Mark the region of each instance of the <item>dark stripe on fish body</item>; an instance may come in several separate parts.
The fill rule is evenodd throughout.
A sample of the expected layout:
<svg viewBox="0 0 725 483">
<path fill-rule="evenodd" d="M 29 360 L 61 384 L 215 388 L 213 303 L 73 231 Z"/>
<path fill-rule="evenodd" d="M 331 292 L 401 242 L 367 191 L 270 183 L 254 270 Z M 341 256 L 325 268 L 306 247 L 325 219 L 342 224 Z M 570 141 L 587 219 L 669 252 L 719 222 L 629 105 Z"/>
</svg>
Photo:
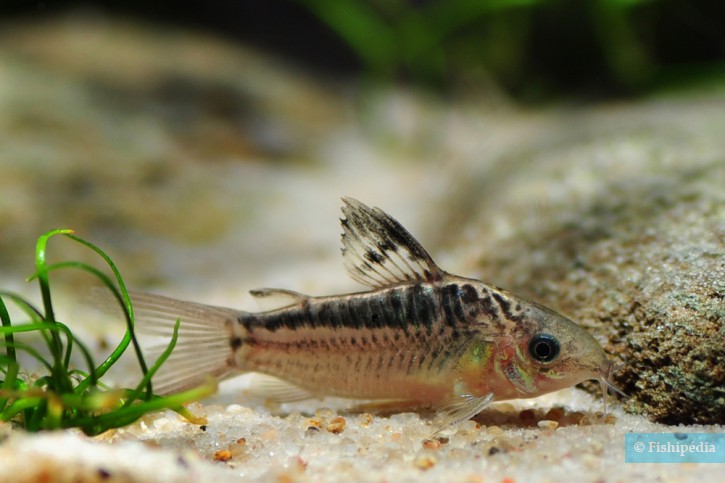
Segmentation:
<svg viewBox="0 0 725 483">
<path fill-rule="evenodd" d="M 354 312 L 354 320 L 350 322 L 355 324 L 355 328 L 362 328 L 364 327 L 373 328 L 378 321 L 378 317 L 373 317 L 373 311 L 370 306 L 371 298 L 362 298 L 358 300 L 349 299 L 348 304 L 352 312 Z"/>
<path fill-rule="evenodd" d="M 332 326 L 332 322 L 333 318 L 332 309 L 330 304 L 320 304 L 313 303 L 309 304 L 310 308 L 311 316 L 313 324 L 318 327 L 325 327 Z"/>
<path fill-rule="evenodd" d="M 499 317 L 499 313 L 492 301 L 489 295 L 481 297 L 475 287 L 471 285 L 464 285 L 462 288 L 463 293 L 462 298 L 463 302 L 467 304 L 467 308 L 478 313 L 482 312 L 485 315 L 492 321 L 497 321 Z"/>
<path fill-rule="evenodd" d="M 485 312 L 485 308 L 481 304 L 481 299 L 478 292 L 475 287 L 469 284 L 464 284 L 461 288 L 461 302 L 463 306 L 464 313 L 473 318 L 477 318 L 482 311 Z"/>
<path fill-rule="evenodd" d="M 265 315 L 260 316 L 260 321 L 264 321 L 264 327 L 269 330 L 274 331 L 283 327 L 291 328 L 286 324 L 288 311 L 285 310 L 279 313 L 272 315 L 265 316 Z"/>
<path fill-rule="evenodd" d="M 416 315 L 415 298 L 414 296 L 411 296 L 410 291 L 415 289 L 418 285 L 414 285 L 411 289 L 404 291 L 400 291 L 400 296 L 402 299 L 403 305 L 405 308 L 406 317 L 408 324 L 412 325 L 416 325 L 417 319 Z"/>
<path fill-rule="evenodd" d="M 461 287 L 457 284 L 448 284 L 441 288 L 441 303 L 445 318 L 446 325 L 451 326 L 456 326 L 459 322 L 465 324 L 466 318 L 464 309 L 461 298 Z"/>
<path fill-rule="evenodd" d="M 329 323 L 328 327 L 332 328 L 343 327 L 347 319 L 347 304 L 343 302 L 338 301 L 332 302 L 327 301 L 322 303 L 329 305 L 331 317 Z"/>
<path fill-rule="evenodd" d="M 374 333 L 349 335 L 331 337 L 323 343 L 307 341 L 308 346 L 339 349 L 346 345 L 370 346 L 379 343 L 399 343 L 405 337 L 413 336 L 418 343 L 430 338 L 435 334 L 444 335 L 447 323 L 464 320 L 464 312 L 460 298 L 454 287 L 447 289 L 446 295 L 442 295 L 439 289 L 427 284 L 418 284 L 392 288 L 381 292 L 318 300 L 311 298 L 303 304 L 260 314 L 244 314 L 239 317 L 239 322 L 254 340 L 254 329 L 264 329 L 272 333 L 283 328 L 293 331 L 318 328 L 364 330 L 379 332 L 373 339 Z M 302 347 L 301 341 L 289 342 Z M 440 320 L 444 315 L 448 320 Z M 380 332 L 387 329 L 383 336 Z"/>
<path fill-rule="evenodd" d="M 358 328 L 355 323 L 355 319 L 351 313 L 350 300 L 340 299 L 329 303 L 334 307 L 333 313 L 336 314 L 332 322 L 333 322 L 331 328 L 339 329 L 344 328 L 350 328 L 354 329 Z"/>
<path fill-rule="evenodd" d="M 281 313 L 281 325 L 287 327 L 297 327 L 303 324 L 306 324 L 308 319 L 302 317 L 300 311 L 291 312 L 293 311 L 285 311 Z"/>
<path fill-rule="evenodd" d="M 384 302 L 380 297 L 373 295 L 369 297 L 357 297 L 351 298 L 349 302 L 351 310 L 356 314 L 355 328 L 360 329 L 368 329 L 372 331 L 381 329 L 386 326 L 386 322 Z M 372 340 L 374 345 L 376 340 Z"/>
<path fill-rule="evenodd" d="M 469 284 L 464 284 L 461 288 L 462 295 L 461 296 L 462 300 L 467 304 L 473 305 L 477 303 L 479 299 L 479 296 L 476 288 Z"/>
<path fill-rule="evenodd" d="M 371 324 L 372 320 L 371 314 L 369 310 L 369 306 L 365 298 L 358 298 L 352 297 L 348 299 L 348 306 L 351 319 L 349 322 L 352 327 L 359 328 L 372 328 Z"/>
<path fill-rule="evenodd" d="M 436 303 L 432 289 L 429 285 L 415 285 L 414 297 L 415 305 L 418 309 L 416 315 L 416 323 L 425 327 L 429 336 L 432 336 L 434 322 L 438 319 L 438 312 L 436 309 Z"/>
<path fill-rule="evenodd" d="M 513 321 L 518 322 L 522 320 L 522 315 L 514 315 L 511 311 L 511 302 L 500 294 L 495 292 L 492 295 L 495 300 L 497 301 L 503 312 L 506 318 Z"/>
<path fill-rule="evenodd" d="M 407 322 L 409 315 L 406 311 L 406 307 L 400 290 L 393 290 L 388 297 L 389 304 L 385 304 L 389 309 L 386 314 L 385 318 L 390 320 L 390 328 L 405 329 L 407 326 L 406 320 Z"/>
<path fill-rule="evenodd" d="M 350 328 L 357 329 L 362 327 L 358 311 L 358 301 L 351 297 L 346 299 L 341 299 L 338 304 L 341 308 L 341 318 L 335 328 Z"/>
<path fill-rule="evenodd" d="M 486 296 L 480 300 L 480 306 L 483 313 L 493 321 L 497 321 L 499 318 L 499 312 L 495 307 L 490 296 Z"/>
<path fill-rule="evenodd" d="M 509 301 L 504 298 L 498 293 L 494 292 L 492 295 L 504 312 L 504 313 L 508 313 L 510 308 L 510 304 Z"/>
<path fill-rule="evenodd" d="M 449 284 L 442 287 L 441 292 L 441 306 L 444 315 L 444 319 L 447 324 L 456 324 L 456 318 L 454 314 L 452 303 L 452 299 L 454 298 L 457 291 L 457 286 L 453 284 Z"/>
<path fill-rule="evenodd" d="M 423 308 L 423 322 L 427 329 L 428 336 L 432 336 L 435 323 L 440 319 L 440 303 L 437 296 L 437 290 L 430 285 L 421 286 L 421 304 Z"/>
<path fill-rule="evenodd" d="M 251 330 L 253 324 L 258 320 L 257 316 L 252 314 L 242 313 L 237 319 L 238 323 L 244 328 L 245 332 L 249 333 Z"/>
<path fill-rule="evenodd" d="M 381 302 L 381 297 L 372 296 L 367 298 L 363 302 L 365 303 L 367 311 L 366 316 L 370 327 L 378 328 L 383 327 L 385 319 L 384 315 L 384 308 Z"/>
<path fill-rule="evenodd" d="M 332 304 L 337 307 L 339 316 L 333 321 L 333 328 L 337 329 L 345 327 L 352 328 L 357 328 L 355 321 L 356 320 L 350 304 L 351 300 L 349 299 L 339 299 Z"/>
<path fill-rule="evenodd" d="M 313 309 L 312 311 L 311 305 L 307 299 L 300 305 L 300 310 L 298 313 L 298 323 L 306 325 L 314 326 L 314 319 L 312 315 Z M 290 310 L 289 314 L 294 318 L 295 318 L 292 312 Z"/>
</svg>

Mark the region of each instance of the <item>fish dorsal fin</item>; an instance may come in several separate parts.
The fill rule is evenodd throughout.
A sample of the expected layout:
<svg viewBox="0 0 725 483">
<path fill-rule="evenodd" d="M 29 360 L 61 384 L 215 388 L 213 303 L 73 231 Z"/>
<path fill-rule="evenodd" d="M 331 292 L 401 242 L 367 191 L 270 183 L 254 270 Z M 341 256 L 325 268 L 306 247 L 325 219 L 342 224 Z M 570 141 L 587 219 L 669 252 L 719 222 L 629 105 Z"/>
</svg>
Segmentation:
<svg viewBox="0 0 725 483">
<path fill-rule="evenodd" d="M 345 217 L 341 221 L 344 232 L 342 236 L 344 264 L 350 276 L 358 282 L 375 288 L 384 287 L 401 283 L 431 281 L 440 280 L 445 274 L 435 263 L 427 252 L 411 234 L 396 220 L 378 208 L 371 208 L 353 198 L 345 197 L 342 211 Z"/>
<path fill-rule="evenodd" d="M 295 291 L 283 289 L 269 288 L 262 288 L 260 289 L 250 290 L 250 294 L 254 297 L 256 301 L 262 310 L 271 310 L 283 308 L 302 303 L 309 299 L 309 296 Z"/>
</svg>

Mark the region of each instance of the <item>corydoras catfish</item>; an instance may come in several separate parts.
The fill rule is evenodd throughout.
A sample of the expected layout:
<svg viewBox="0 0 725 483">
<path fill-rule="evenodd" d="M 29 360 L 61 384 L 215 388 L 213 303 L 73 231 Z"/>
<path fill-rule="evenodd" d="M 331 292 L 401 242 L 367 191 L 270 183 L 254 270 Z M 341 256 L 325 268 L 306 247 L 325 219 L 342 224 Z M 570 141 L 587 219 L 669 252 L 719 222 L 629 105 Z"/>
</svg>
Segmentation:
<svg viewBox="0 0 725 483">
<path fill-rule="evenodd" d="M 369 291 L 331 296 L 310 296 L 282 289 L 252 290 L 252 296 L 285 298 L 285 307 L 256 313 L 186 302 L 150 294 L 131 294 L 141 332 L 169 336 L 180 318 L 179 339 L 170 357 L 153 380 L 157 393 L 172 393 L 200 384 L 210 375 L 222 379 L 246 372 L 259 372 L 279 379 L 279 385 L 269 394 L 283 401 L 330 396 L 376 401 L 391 406 L 432 408 L 438 412 L 443 427 L 472 417 L 493 401 L 535 397 L 591 379 L 600 380 L 605 398 L 607 386 L 616 390 L 609 381 L 612 365 L 599 343 L 583 329 L 557 312 L 479 280 L 452 275 L 439 268 L 419 242 L 391 216 L 351 198 L 343 198 L 342 249 L 346 269 L 352 278 L 368 287 Z"/>
</svg>

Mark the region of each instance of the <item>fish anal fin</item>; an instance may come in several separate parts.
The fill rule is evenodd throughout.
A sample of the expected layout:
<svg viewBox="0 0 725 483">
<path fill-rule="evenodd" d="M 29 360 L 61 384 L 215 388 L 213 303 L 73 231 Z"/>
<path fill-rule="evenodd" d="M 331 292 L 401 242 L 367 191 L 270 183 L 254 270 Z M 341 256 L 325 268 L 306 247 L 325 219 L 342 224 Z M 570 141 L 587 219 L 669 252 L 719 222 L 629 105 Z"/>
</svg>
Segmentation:
<svg viewBox="0 0 725 483">
<path fill-rule="evenodd" d="M 357 200 L 345 196 L 342 211 L 345 218 L 341 220 L 343 231 L 342 237 L 344 264 L 350 276 L 357 281 L 374 288 L 380 288 L 402 283 L 433 281 L 440 280 L 446 274 L 435 263 L 427 252 L 413 236 L 395 219 L 378 208 L 371 208 Z"/>
<path fill-rule="evenodd" d="M 282 403 L 302 401 L 319 397 L 305 389 L 284 380 L 272 376 L 261 374 L 253 374 L 252 377 L 250 387 L 246 392 L 250 395 L 257 398 Z"/>
<path fill-rule="evenodd" d="M 442 431 L 452 426 L 468 419 L 479 413 L 493 401 L 494 397 L 493 393 L 489 393 L 482 396 L 475 396 L 466 394 L 452 397 L 441 406 L 437 413 L 433 423 L 435 430 L 430 437 L 432 438 Z"/>
<path fill-rule="evenodd" d="M 271 310 L 278 309 L 294 305 L 303 303 L 309 299 L 309 296 L 292 290 L 272 288 L 259 288 L 261 289 L 250 290 L 250 294 L 254 297 L 256 301 L 262 310 Z"/>
</svg>

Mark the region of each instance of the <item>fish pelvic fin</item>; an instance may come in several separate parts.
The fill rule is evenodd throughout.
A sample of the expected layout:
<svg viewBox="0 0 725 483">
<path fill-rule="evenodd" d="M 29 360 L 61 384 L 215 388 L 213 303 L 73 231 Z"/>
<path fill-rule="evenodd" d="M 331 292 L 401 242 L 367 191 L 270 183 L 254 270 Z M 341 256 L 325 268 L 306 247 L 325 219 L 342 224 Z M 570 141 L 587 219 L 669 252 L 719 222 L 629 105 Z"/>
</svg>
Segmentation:
<svg viewBox="0 0 725 483">
<path fill-rule="evenodd" d="M 381 288 L 402 283 L 436 281 L 441 280 L 445 274 L 435 263 L 429 254 L 411 234 L 395 219 L 378 208 L 371 208 L 356 199 L 344 197 L 342 210 L 344 217 L 341 221 L 343 230 L 342 239 L 342 250 L 345 267 L 351 277 L 362 284 L 375 288 Z"/>
<path fill-rule="evenodd" d="M 240 372 L 237 361 L 237 351 L 241 348 L 243 339 L 242 328 L 237 321 L 243 312 L 231 309 L 183 301 L 152 294 L 131 292 L 131 299 L 134 312 L 136 333 L 145 336 L 150 336 L 160 341 L 145 351 L 152 364 L 166 349 L 173 334 L 176 323 L 180 321 L 177 341 L 169 357 L 161 366 L 152 379 L 154 393 L 163 395 L 175 393 L 201 385 L 211 376 L 220 380 L 236 374 Z"/>
<path fill-rule="evenodd" d="M 437 414 L 433 424 L 436 430 L 428 437 L 431 439 L 447 428 L 469 419 L 479 413 L 490 404 L 494 399 L 494 393 L 488 393 L 482 396 L 477 396 L 466 394 L 452 397 L 440 410 Z"/>
</svg>

